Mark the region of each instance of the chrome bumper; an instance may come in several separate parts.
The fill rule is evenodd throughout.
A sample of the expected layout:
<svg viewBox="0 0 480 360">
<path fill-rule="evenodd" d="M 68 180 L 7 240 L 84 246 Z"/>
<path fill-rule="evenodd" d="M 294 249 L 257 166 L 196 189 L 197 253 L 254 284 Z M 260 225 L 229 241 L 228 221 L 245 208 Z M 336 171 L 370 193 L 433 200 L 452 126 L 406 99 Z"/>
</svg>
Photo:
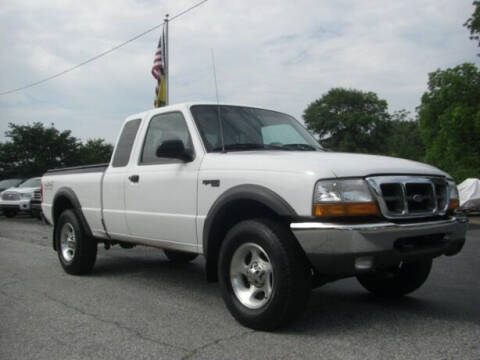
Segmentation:
<svg viewBox="0 0 480 360">
<path fill-rule="evenodd" d="M 443 254 L 452 255 L 460 251 L 465 241 L 468 218 L 453 217 L 449 219 L 418 223 L 401 223 L 384 222 L 365 224 L 347 224 L 312 222 L 291 223 L 290 228 L 312 264 L 320 274 L 339 275 L 351 275 L 363 271 L 368 271 L 378 267 L 393 265 L 401 261 L 410 260 L 421 257 L 428 257 L 432 258 Z"/>
</svg>

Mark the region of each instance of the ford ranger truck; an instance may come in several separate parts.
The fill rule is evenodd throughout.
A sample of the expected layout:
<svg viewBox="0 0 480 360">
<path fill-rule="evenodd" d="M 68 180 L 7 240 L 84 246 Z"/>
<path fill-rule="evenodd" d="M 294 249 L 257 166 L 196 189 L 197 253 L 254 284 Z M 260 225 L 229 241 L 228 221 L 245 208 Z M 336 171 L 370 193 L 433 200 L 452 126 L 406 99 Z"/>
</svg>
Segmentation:
<svg viewBox="0 0 480 360">
<path fill-rule="evenodd" d="M 466 220 L 455 213 L 459 203 L 459 195 L 453 179 L 446 173 L 430 165 L 391 157 L 325 151 L 311 134 L 290 115 L 254 107 L 190 103 L 167 106 L 130 116 L 124 122 L 109 164 L 49 170 L 42 178 L 44 216 L 53 226 L 53 245 L 63 269 L 70 274 L 77 275 L 89 273 L 95 264 L 98 243 L 104 243 L 106 249 L 116 244 L 126 248 L 141 245 L 162 249 L 170 261 L 180 263 L 192 261 L 199 255 L 204 255 L 207 281 L 219 281 L 224 302 L 231 313 L 242 325 L 255 329 L 272 330 L 298 317 L 304 310 L 312 288 L 343 278 L 355 276 L 364 288 L 378 296 L 395 297 L 411 293 L 425 282 L 431 270 L 433 258 L 457 254 L 464 245 L 467 227 Z"/>
</svg>

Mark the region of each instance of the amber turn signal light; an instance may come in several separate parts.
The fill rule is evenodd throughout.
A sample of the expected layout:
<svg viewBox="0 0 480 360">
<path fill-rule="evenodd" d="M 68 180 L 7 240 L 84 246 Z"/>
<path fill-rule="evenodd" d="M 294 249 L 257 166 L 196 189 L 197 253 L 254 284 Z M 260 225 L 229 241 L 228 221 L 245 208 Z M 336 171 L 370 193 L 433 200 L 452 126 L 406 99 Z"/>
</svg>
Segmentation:
<svg viewBox="0 0 480 360">
<path fill-rule="evenodd" d="M 459 208 L 459 200 L 457 199 L 451 199 L 449 205 L 448 209 L 450 210 L 454 210 L 458 208 Z"/>
<path fill-rule="evenodd" d="M 376 202 L 367 202 L 363 203 L 352 203 L 330 204 L 315 204 L 313 208 L 313 215 L 317 217 L 328 217 L 351 216 L 366 216 L 377 215 L 379 214 L 379 210 Z"/>
</svg>

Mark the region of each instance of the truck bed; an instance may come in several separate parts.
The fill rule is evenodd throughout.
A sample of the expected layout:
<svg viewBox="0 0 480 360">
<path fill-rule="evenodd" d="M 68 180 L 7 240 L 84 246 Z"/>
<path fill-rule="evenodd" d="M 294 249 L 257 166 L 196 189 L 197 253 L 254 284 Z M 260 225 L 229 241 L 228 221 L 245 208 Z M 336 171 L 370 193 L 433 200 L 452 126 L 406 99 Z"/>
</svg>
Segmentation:
<svg viewBox="0 0 480 360">
<path fill-rule="evenodd" d="M 44 175 L 42 181 L 44 189 L 44 196 L 42 205 L 44 214 L 49 222 L 53 222 L 51 207 L 54 199 L 54 195 L 60 191 L 67 192 L 74 194 L 91 229 L 94 236 L 101 237 L 105 236 L 103 227 L 101 221 L 101 186 L 102 178 L 109 164 L 93 164 L 95 165 L 78 166 L 74 167 L 60 168 L 47 171 Z"/>
</svg>

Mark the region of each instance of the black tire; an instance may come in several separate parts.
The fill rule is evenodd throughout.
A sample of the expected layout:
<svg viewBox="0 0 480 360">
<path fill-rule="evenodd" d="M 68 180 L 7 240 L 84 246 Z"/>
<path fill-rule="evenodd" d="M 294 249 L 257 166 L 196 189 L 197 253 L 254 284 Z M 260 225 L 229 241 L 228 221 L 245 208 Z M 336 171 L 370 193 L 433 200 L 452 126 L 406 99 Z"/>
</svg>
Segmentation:
<svg viewBox="0 0 480 360">
<path fill-rule="evenodd" d="M 192 261 L 198 257 L 198 255 L 199 254 L 180 251 L 170 250 L 165 250 L 166 249 L 163 250 L 166 256 L 171 262 L 180 264 L 183 263 L 187 263 Z"/>
<path fill-rule="evenodd" d="M 87 235 L 74 209 L 69 209 L 62 212 L 58 219 L 55 234 L 55 243 L 59 260 L 64 270 L 68 273 L 74 275 L 83 275 L 91 272 L 96 261 L 97 249 L 97 242 L 92 238 Z M 68 232 L 73 233 L 76 245 L 72 255 L 71 259 L 68 259 L 62 250 L 62 237 Z M 63 229 L 65 229 L 65 233 L 62 233 Z"/>
<path fill-rule="evenodd" d="M 218 270 L 218 276 L 224 301 L 228 309 L 238 322 L 247 327 L 258 330 L 273 330 L 290 322 L 298 317 L 303 313 L 311 291 L 311 271 L 305 256 L 300 247 L 287 227 L 275 221 L 267 219 L 255 219 L 243 221 L 235 225 L 228 233 L 221 246 Z M 273 271 L 271 282 L 271 293 L 259 301 L 266 301 L 260 308 L 250 308 L 240 301 L 233 289 L 230 271 L 233 257 L 238 254 L 237 250 L 248 246 L 259 246 L 264 252 Z M 256 290 L 251 282 L 245 276 L 246 288 Z M 247 267 L 252 266 L 253 261 L 246 262 Z"/>
<path fill-rule="evenodd" d="M 357 275 L 357 279 L 364 288 L 378 296 L 387 297 L 399 297 L 411 293 L 420 287 L 427 279 L 431 270 L 432 264 L 432 259 L 426 259 L 420 261 L 405 263 L 398 267 L 379 270 L 374 272 Z"/>
<path fill-rule="evenodd" d="M 18 212 L 17 210 L 8 209 L 4 209 L 3 211 L 4 215 L 8 218 L 11 218 L 16 217 L 16 216 Z"/>
</svg>

